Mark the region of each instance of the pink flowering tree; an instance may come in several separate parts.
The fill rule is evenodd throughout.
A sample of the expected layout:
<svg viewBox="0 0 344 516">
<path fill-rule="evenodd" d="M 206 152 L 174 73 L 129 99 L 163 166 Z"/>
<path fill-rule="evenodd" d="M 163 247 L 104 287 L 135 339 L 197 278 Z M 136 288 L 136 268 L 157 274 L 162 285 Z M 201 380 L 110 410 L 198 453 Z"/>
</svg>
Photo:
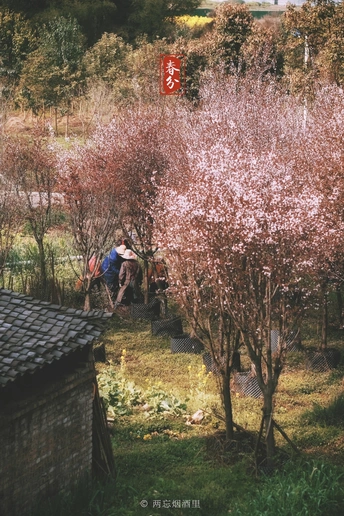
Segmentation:
<svg viewBox="0 0 344 516">
<path fill-rule="evenodd" d="M 298 324 L 311 291 L 306 285 L 305 278 L 313 269 L 315 261 L 326 260 L 326 252 L 322 257 L 318 251 L 319 243 L 325 250 L 330 218 L 326 212 L 326 194 L 313 179 L 312 153 L 305 154 L 303 145 L 309 135 L 304 127 L 302 108 L 292 99 L 280 92 L 275 84 L 262 84 L 228 79 L 221 82 L 212 81 L 204 86 L 202 107 L 192 116 L 182 117 L 188 160 L 184 184 L 177 189 L 175 185 L 162 189 L 159 219 L 161 223 L 160 240 L 168 258 L 174 293 L 183 307 L 198 335 L 204 339 L 205 329 L 208 325 L 208 343 L 214 356 L 220 355 L 224 332 L 222 320 L 226 320 L 240 335 L 240 339 L 245 345 L 263 397 L 263 413 L 262 424 L 265 428 L 268 464 L 272 464 L 275 452 L 273 402 L 286 351 L 288 337 Z M 271 329 L 279 330 L 279 341 L 276 349 L 272 348 Z M 234 355 L 236 338 L 233 332 L 227 355 Z M 221 370 L 224 382 L 228 383 L 230 367 Z M 342 229 L 339 221 L 334 231 L 338 234 Z M 209 322 L 204 321 L 204 312 L 209 313 Z M 226 412 L 232 407 L 227 403 Z M 226 414 L 226 422 L 232 418 Z M 214 339 L 216 327 L 218 334 Z"/>
<path fill-rule="evenodd" d="M 230 379 L 232 370 L 237 367 L 238 350 L 240 343 L 240 337 L 236 329 L 233 319 L 228 311 L 222 291 L 223 287 L 222 280 L 217 271 L 212 268 L 211 256 L 208 252 L 208 245 L 200 245 L 199 236 L 203 233 L 203 238 L 208 239 L 208 232 L 201 232 L 200 221 L 188 210 L 196 207 L 193 203 L 189 204 L 187 210 L 178 203 L 182 200 L 175 198 L 175 211 L 169 211 L 168 216 L 161 218 L 161 223 L 166 224 L 166 233 L 161 229 L 161 243 L 168 263 L 170 284 L 169 293 L 182 309 L 192 329 L 192 334 L 198 338 L 210 352 L 213 364 L 220 375 L 219 387 L 225 413 L 226 438 L 231 440 L 234 436 L 233 431 L 234 426 L 230 388 Z M 176 228 L 176 222 L 180 228 L 173 233 L 172 226 Z M 190 233 L 190 225 L 195 230 Z M 171 217 L 177 219 L 172 222 Z"/>
<path fill-rule="evenodd" d="M 83 279 L 86 298 L 85 307 L 89 307 L 90 299 L 89 295 L 93 278 L 104 254 L 115 240 L 118 232 L 125 237 L 133 249 L 143 261 L 145 301 L 148 302 L 148 275 L 149 265 L 158 249 L 153 232 L 155 222 L 153 212 L 158 186 L 162 183 L 167 168 L 172 169 L 170 156 L 176 143 L 168 146 L 165 139 L 166 128 L 163 118 L 159 116 L 159 110 L 138 107 L 118 114 L 109 124 L 98 126 L 86 145 L 74 147 L 71 151 L 65 153 L 61 160 L 61 179 L 60 183 L 70 215 L 72 229 L 76 246 L 83 258 Z"/>
<path fill-rule="evenodd" d="M 168 132 L 165 120 L 159 109 L 141 107 L 137 107 L 119 114 L 109 125 L 99 127 L 93 136 L 93 141 L 100 151 L 104 165 L 113 182 L 116 193 L 116 207 L 120 228 L 133 249 L 143 261 L 145 302 L 147 303 L 149 287 L 148 280 L 149 263 L 153 260 L 158 248 L 154 235 L 155 220 L 153 214 L 158 188 L 164 181 L 167 171 L 175 170 L 172 157 L 175 149 L 178 157 L 183 151 L 183 147 L 177 148 L 178 135 L 174 134 L 173 127 Z"/>
<path fill-rule="evenodd" d="M 88 311 L 91 307 L 91 289 L 93 281 L 99 270 L 100 265 L 105 253 L 109 251 L 116 240 L 116 233 L 119 227 L 118 217 L 117 190 L 119 186 L 116 170 L 116 166 L 109 167 L 109 155 L 105 160 L 102 143 L 92 140 L 83 146 L 77 145 L 69 151 L 61 154 L 59 166 L 60 174 L 59 187 L 64 199 L 65 207 L 68 211 L 70 224 L 75 246 L 78 252 L 82 257 L 82 267 L 80 278 L 85 296 L 84 309 Z"/>
<path fill-rule="evenodd" d="M 320 312 L 321 338 L 318 348 L 325 350 L 327 346 L 328 320 L 328 299 L 330 291 L 335 290 L 337 294 L 339 313 L 339 324 L 343 328 L 343 306 L 341 290 L 344 282 L 343 235 L 340 229 L 343 221 L 344 183 L 344 163 L 342 150 L 344 119 L 344 96 L 342 90 L 334 85 L 327 85 L 318 90 L 311 109 L 307 115 L 307 122 L 302 151 L 304 166 L 308 166 L 311 171 L 313 184 L 322 194 L 322 210 L 326 219 L 327 231 L 322 236 L 319 232 L 316 243 L 318 251 L 314 258 L 312 277 L 317 291 L 317 295 Z"/>
</svg>

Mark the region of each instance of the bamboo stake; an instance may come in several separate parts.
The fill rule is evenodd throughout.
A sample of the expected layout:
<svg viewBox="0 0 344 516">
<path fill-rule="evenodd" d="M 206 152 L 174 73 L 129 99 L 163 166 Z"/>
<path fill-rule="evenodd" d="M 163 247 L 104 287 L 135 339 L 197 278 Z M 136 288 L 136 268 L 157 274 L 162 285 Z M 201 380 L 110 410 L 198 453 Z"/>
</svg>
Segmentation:
<svg viewBox="0 0 344 516">
<path fill-rule="evenodd" d="M 296 446 L 290 439 L 280 426 L 277 424 L 275 420 L 272 420 L 272 423 L 281 434 L 284 438 L 297 454 L 299 454 L 301 453 Z"/>
</svg>

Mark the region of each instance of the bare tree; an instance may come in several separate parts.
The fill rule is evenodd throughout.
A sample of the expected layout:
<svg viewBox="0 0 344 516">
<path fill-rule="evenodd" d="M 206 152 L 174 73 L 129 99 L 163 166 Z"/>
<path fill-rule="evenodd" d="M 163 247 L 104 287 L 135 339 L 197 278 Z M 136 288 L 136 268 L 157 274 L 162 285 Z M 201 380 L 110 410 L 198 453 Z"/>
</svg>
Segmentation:
<svg viewBox="0 0 344 516">
<path fill-rule="evenodd" d="M 3 175 L 0 175 L 0 277 L 3 278 L 3 274 L 7 259 L 13 245 L 15 237 L 19 229 L 23 219 L 19 203 L 13 187 L 7 183 Z"/>
<path fill-rule="evenodd" d="M 25 217 L 30 226 L 38 248 L 40 263 L 41 285 L 41 294 L 44 299 L 47 295 L 48 276 L 46 264 L 45 237 L 51 225 L 51 217 L 53 200 L 56 189 L 56 177 L 55 154 L 48 136 L 43 128 L 37 128 L 31 140 L 18 137 L 9 137 L 5 139 L 2 163 L 2 172 L 10 186 L 15 188 L 17 196 Z M 59 198 L 55 195 L 55 201 Z"/>
</svg>

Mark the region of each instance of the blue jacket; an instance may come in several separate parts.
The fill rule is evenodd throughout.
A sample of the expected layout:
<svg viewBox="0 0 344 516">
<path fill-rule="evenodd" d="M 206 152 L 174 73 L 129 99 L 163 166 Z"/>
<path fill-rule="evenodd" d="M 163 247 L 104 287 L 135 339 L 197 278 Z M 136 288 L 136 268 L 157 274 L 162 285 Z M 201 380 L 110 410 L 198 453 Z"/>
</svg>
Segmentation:
<svg viewBox="0 0 344 516">
<path fill-rule="evenodd" d="M 124 261 L 122 257 L 118 254 L 115 248 L 113 248 L 109 255 L 104 259 L 101 265 L 101 272 L 107 284 L 111 284 L 118 277 L 122 262 Z"/>
</svg>

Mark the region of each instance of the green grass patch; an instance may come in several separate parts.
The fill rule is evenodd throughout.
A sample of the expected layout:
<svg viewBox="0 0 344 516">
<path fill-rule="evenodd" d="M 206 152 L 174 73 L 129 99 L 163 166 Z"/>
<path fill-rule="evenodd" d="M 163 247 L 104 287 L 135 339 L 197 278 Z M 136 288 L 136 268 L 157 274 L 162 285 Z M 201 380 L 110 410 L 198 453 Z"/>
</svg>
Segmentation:
<svg viewBox="0 0 344 516">
<path fill-rule="evenodd" d="M 291 463 L 286 466 L 284 471 L 262 480 L 258 489 L 248 502 L 236 504 L 232 513 L 236 516 L 245 516 L 249 514 L 253 516 L 289 516 L 293 515 L 302 516 L 334 516 L 343 514 L 344 506 L 343 471 L 332 465 L 323 462 L 309 461 L 310 462 Z"/>
<path fill-rule="evenodd" d="M 245 486 L 246 491 L 254 488 L 254 478 L 248 478 L 243 464 L 232 467 L 221 467 L 210 461 L 207 455 L 205 436 L 196 436 L 193 428 L 186 430 L 182 433 L 178 433 L 178 426 L 172 421 L 166 428 L 143 425 L 131 434 L 127 435 L 126 446 L 119 447 L 115 436 L 115 452 L 118 469 L 118 491 L 121 497 L 123 515 L 141 515 L 145 514 L 139 504 L 140 500 L 147 500 L 152 514 L 188 514 L 193 504 L 193 513 L 206 516 L 213 514 L 220 515 L 228 513 L 233 499 L 238 494 L 238 485 Z M 190 501 L 190 509 L 179 507 L 155 507 L 153 512 L 153 503 L 162 502 L 183 502 Z M 150 430 L 154 431 L 151 439 L 143 440 Z M 138 431 L 143 437 L 137 435 L 136 441 L 134 435 Z M 166 438 L 158 437 L 165 432 Z M 116 435 L 116 426 L 113 433 Z"/>
<path fill-rule="evenodd" d="M 327 427 L 332 426 L 344 428 L 344 392 L 338 396 L 327 406 L 322 406 L 316 403 L 314 403 L 312 410 L 305 412 L 301 418 L 302 422 L 308 425 L 312 425 L 316 424 Z"/>
</svg>

